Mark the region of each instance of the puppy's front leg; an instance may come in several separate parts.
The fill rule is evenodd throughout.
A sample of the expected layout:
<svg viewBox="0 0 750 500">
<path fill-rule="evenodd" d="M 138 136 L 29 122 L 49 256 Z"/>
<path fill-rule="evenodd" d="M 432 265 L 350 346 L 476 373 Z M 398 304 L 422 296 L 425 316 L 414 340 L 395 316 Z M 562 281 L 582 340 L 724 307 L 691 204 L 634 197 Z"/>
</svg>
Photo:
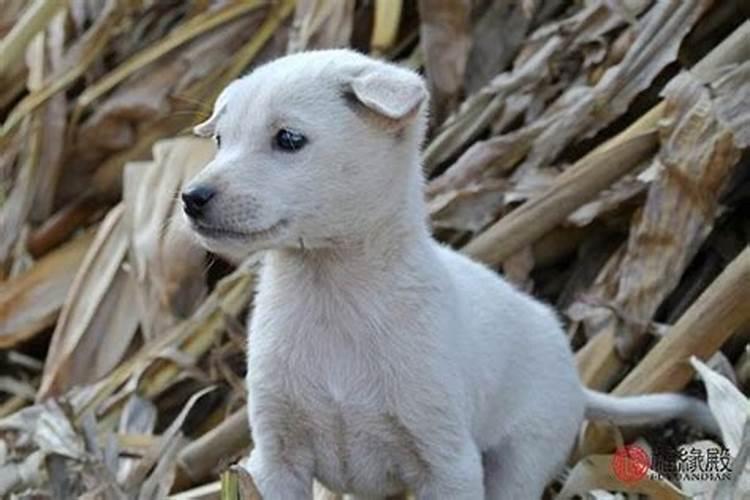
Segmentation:
<svg viewBox="0 0 750 500">
<path fill-rule="evenodd" d="M 270 500 L 311 500 L 313 491 L 312 472 L 303 467 L 296 467 L 292 464 L 283 460 L 269 458 L 267 453 L 256 447 L 251 453 L 247 468 L 253 479 L 262 498 Z"/>
<path fill-rule="evenodd" d="M 462 449 L 451 455 L 447 450 L 442 450 L 441 456 L 432 462 L 432 468 L 428 480 L 416 490 L 416 500 L 440 500 L 444 499 L 467 500 L 484 500 L 483 472 L 480 452 L 473 443 L 467 442 Z"/>
<path fill-rule="evenodd" d="M 254 447 L 251 452 L 247 467 L 255 482 L 261 495 L 264 500 L 311 500 L 313 493 L 313 474 L 315 459 L 312 446 L 310 420 L 298 401 L 275 385 L 259 383 L 258 378 L 278 382 L 278 377 L 268 366 L 274 367 L 273 362 L 261 356 L 253 357 L 252 352 L 248 364 L 256 369 L 248 372 L 248 385 L 249 389 L 248 406 L 249 421 Z"/>
</svg>

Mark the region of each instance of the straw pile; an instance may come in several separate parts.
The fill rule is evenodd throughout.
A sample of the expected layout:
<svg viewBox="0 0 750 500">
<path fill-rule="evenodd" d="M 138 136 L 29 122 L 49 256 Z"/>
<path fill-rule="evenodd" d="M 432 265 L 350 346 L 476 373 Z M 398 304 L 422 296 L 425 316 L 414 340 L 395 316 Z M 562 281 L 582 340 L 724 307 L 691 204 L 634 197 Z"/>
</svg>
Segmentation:
<svg viewBox="0 0 750 500">
<path fill-rule="evenodd" d="M 750 161 L 750 6 L 741 0 L 430 0 L 412 1 L 257 0 L 6 0 L 0 12 L 0 472 L 2 498 L 160 498 L 193 488 L 178 498 L 219 498 L 219 475 L 252 446 L 244 414 L 245 324 L 256 274 L 252 260 L 235 268 L 194 246 L 174 223 L 179 189 L 214 154 L 211 142 L 189 137 L 188 128 L 206 114 L 220 88 L 252 67 L 289 51 L 348 45 L 425 71 L 433 93 L 433 121 L 424 156 L 429 206 L 436 236 L 497 269 L 520 287 L 555 305 L 565 320 L 584 383 L 620 394 L 706 388 L 723 435 L 704 437 L 674 425 L 623 436 L 611 428 L 587 426 L 565 476 L 549 488 L 563 497 L 622 498 L 606 491 L 637 492 L 656 498 L 748 498 L 750 494 L 750 403 Z M 725 481 L 689 481 L 655 475 L 627 485 L 612 476 L 610 454 L 616 444 L 636 439 L 646 449 L 665 439 L 689 452 L 723 445 L 731 456 L 732 479 Z M 246 476 L 236 473 L 224 475 L 224 499 L 249 490 Z"/>
</svg>

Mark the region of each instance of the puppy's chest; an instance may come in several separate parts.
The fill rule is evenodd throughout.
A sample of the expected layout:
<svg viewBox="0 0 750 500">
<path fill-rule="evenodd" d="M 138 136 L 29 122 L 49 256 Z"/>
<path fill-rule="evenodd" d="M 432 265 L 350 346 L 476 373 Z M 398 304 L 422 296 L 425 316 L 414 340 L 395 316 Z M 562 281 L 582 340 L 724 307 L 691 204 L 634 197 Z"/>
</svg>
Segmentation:
<svg viewBox="0 0 750 500">
<path fill-rule="evenodd" d="M 398 364 L 394 357 L 400 353 L 399 344 L 403 344 L 404 336 L 400 334 L 404 326 L 403 315 L 398 307 L 385 306 L 377 296 L 343 290 L 324 289 L 300 294 L 285 293 L 283 301 L 272 297 L 270 301 L 261 295 L 258 299 L 251 329 L 251 344 L 258 356 L 275 358 L 301 377 L 325 386 L 339 399 L 347 398 L 352 391 L 356 393 L 363 390 L 363 385 L 376 385 L 380 374 Z"/>
<path fill-rule="evenodd" d="M 336 316 L 307 308 L 306 321 L 297 321 L 296 314 L 286 313 L 272 321 L 256 323 L 258 337 L 269 334 L 275 341 L 250 342 L 250 369 L 259 369 L 250 378 L 250 394 L 266 394 L 257 403 L 275 401 L 272 426 L 290 435 L 299 436 L 290 446 L 309 449 L 314 457 L 314 474 L 320 481 L 337 491 L 380 492 L 384 486 L 395 494 L 426 472 L 416 440 L 400 417 L 394 402 L 399 400 L 398 367 L 397 354 L 389 354 L 389 347 L 371 340 L 378 334 L 381 338 L 389 332 L 378 331 L 384 324 L 361 317 L 352 309 L 338 308 Z M 287 303 L 287 309 L 296 305 Z"/>
</svg>

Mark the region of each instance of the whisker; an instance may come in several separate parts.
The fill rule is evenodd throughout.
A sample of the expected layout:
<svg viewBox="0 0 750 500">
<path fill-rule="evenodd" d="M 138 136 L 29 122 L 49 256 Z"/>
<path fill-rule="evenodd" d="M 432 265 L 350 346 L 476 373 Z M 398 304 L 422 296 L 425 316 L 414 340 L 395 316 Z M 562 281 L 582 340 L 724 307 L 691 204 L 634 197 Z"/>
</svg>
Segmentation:
<svg viewBox="0 0 750 500">
<path fill-rule="evenodd" d="M 178 110 L 171 113 L 170 114 L 171 117 L 184 116 L 189 115 L 195 117 L 196 122 L 201 120 L 204 118 L 204 114 L 200 112 L 196 111 L 184 110 Z"/>
<path fill-rule="evenodd" d="M 171 95 L 171 97 L 173 100 L 195 105 L 205 112 L 211 112 L 212 106 L 204 101 L 196 99 L 186 95 L 182 94 Z"/>
</svg>

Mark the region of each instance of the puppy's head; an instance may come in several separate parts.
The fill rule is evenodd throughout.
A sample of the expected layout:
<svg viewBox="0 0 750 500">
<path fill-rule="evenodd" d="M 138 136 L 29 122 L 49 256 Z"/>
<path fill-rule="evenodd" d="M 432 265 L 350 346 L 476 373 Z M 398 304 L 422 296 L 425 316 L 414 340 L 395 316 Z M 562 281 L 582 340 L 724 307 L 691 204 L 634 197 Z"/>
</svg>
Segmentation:
<svg viewBox="0 0 750 500">
<path fill-rule="evenodd" d="M 219 95 L 210 119 L 194 128 L 195 134 L 214 137 L 217 147 L 216 156 L 188 186 L 182 194 L 185 214 L 191 227 L 208 249 L 232 258 L 241 258 L 256 250 L 289 247 L 322 247 L 365 235 L 375 225 L 384 223 L 404 204 L 406 196 L 414 196 L 413 184 L 422 182 L 418 166 L 419 151 L 424 132 L 424 111 L 427 94 L 422 78 L 411 71 L 346 50 L 328 50 L 296 54 L 278 59 L 233 82 Z"/>
</svg>

